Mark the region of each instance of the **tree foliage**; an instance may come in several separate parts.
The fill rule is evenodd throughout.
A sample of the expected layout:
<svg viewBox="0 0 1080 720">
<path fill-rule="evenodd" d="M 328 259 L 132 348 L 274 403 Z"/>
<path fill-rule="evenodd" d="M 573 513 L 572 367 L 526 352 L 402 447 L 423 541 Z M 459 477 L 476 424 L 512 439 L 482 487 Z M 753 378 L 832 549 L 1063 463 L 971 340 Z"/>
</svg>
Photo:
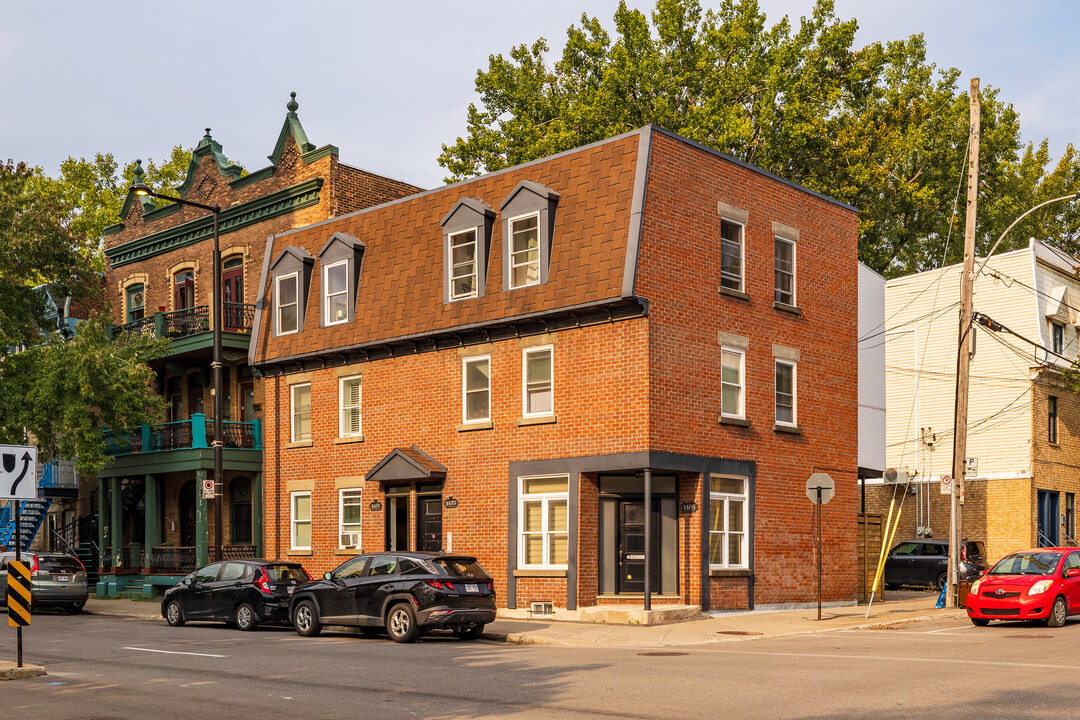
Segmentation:
<svg viewBox="0 0 1080 720">
<path fill-rule="evenodd" d="M 923 36 L 854 48 L 856 21 L 836 18 L 831 0 L 820 0 L 795 29 L 786 17 L 770 26 L 755 0 L 725 0 L 717 10 L 703 11 L 697 0 L 658 0 L 649 17 L 621 2 L 614 16 L 614 38 L 597 19 L 582 15 L 580 26 L 570 26 L 561 57 L 549 68 L 545 39 L 512 48 L 508 57 L 494 54 L 475 80 L 481 106 L 469 104 L 466 136 L 444 147 L 439 162 L 450 171 L 449 182 L 525 162 L 653 123 L 859 208 L 860 259 L 890 277 L 960 260 L 963 206 L 969 121 L 967 88 L 958 89 L 959 70 L 938 68 L 927 60 Z M 979 248 L 983 253 L 1017 214 L 1064 188 L 1075 188 L 1080 161 L 1071 146 L 1051 171 L 1045 142 L 1038 148 L 1021 145 L 1018 115 L 988 87 L 982 91 Z M 1052 206 L 1013 231 L 1002 249 L 1026 243 L 1027 231 L 1075 251 L 1080 220 L 1072 209 Z M 953 204 L 960 197 L 959 224 Z"/>
</svg>

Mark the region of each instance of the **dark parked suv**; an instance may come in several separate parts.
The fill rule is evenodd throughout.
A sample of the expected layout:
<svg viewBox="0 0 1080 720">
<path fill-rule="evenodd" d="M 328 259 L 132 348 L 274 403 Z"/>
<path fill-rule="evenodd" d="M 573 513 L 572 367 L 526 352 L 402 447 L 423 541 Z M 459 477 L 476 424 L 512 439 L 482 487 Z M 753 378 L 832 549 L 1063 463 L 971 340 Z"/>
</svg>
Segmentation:
<svg viewBox="0 0 1080 720">
<path fill-rule="evenodd" d="M 375 635 L 383 628 L 395 642 L 411 642 L 423 631 L 434 628 L 449 628 L 461 639 L 474 639 L 480 636 L 485 625 L 495 619 L 495 593 L 492 579 L 473 557 L 421 552 L 385 552 L 361 555 L 351 559 L 318 580 L 296 589 L 290 603 L 290 617 L 297 632 L 305 636 L 316 636 L 324 625 L 358 626 L 364 635 Z"/>
<path fill-rule="evenodd" d="M 891 550 L 886 560 L 884 571 L 884 583 L 886 588 L 895 588 L 904 585 L 932 586 L 939 589 L 945 586 L 948 575 L 948 559 L 949 545 L 947 541 L 922 539 L 902 542 Z M 989 566 L 985 563 L 983 544 L 977 541 L 964 541 L 961 547 L 960 570 L 960 580 L 973 580 L 980 576 Z"/>
<path fill-rule="evenodd" d="M 166 591 L 161 606 L 162 616 L 173 626 L 179 626 L 188 621 L 223 621 L 229 624 L 234 623 L 240 630 L 253 630 L 262 622 L 287 622 L 290 595 L 298 586 L 310 582 L 311 577 L 299 563 L 273 560 L 246 559 L 215 562 L 191 573 Z"/>
</svg>

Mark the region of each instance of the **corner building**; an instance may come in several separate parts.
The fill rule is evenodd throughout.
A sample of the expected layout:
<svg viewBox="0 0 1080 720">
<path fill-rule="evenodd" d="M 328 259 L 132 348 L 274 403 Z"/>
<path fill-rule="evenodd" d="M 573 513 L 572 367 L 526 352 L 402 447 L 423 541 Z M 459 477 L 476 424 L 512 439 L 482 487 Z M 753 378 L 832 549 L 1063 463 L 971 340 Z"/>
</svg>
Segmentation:
<svg viewBox="0 0 1080 720">
<path fill-rule="evenodd" d="M 579 617 L 592 606 L 662 604 L 738 609 L 816 600 L 813 516 L 804 483 L 815 470 L 829 472 L 837 494 L 823 509 L 823 597 L 828 602 L 854 602 L 857 450 L 857 217 L 854 209 L 653 126 L 626 135 L 274 236 L 269 242 L 249 360 L 265 377 L 265 553 L 298 559 L 317 574 L 362 551 L 419 549 L 474 553 L 496 579 L 499 601 L 508 613 Z"/>
</svg>

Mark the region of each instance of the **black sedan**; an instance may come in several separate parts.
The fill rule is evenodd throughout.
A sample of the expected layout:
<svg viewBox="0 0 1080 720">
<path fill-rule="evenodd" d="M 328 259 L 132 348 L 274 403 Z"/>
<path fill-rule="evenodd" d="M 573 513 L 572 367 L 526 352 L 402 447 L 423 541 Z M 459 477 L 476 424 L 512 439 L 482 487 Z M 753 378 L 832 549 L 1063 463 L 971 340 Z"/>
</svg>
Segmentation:
<svg viewBox="0 0 1080 720">
<path fill-rule="evenodd" d="M 289 598 L 297 587 L 312 580 L 310 574 L 298 563 L 285 561 L 254 559 L 244 559 L 212 563 L 188 575 L 176 585 L 166 590 L 160 611 L 171 626 L 179 626 L 188 621 L 223 621 L 228 624 L 235 624 L 240 630 L 253 630 L 262 622 L 286 622 L 288 618 Z"/>
<path fill-rule="evenodd" d="M 290 602 L 289 616 L 297 632 L 304 636 L 316 636 L 324 625 L 358 626 L 364 635 L 375 635 L 383 628 L 395 642 L 413 642 L 421 632 L 435 628 L 451 629 L 459 638 L 471 640 L 479 637 L 485 625 L 494 620 L 496 611 L 494 583 L 474 557 L 420 552 L 386 552 L 361 555 L 351 559 L 313 583 L 297 588 Z"/>
</svg>

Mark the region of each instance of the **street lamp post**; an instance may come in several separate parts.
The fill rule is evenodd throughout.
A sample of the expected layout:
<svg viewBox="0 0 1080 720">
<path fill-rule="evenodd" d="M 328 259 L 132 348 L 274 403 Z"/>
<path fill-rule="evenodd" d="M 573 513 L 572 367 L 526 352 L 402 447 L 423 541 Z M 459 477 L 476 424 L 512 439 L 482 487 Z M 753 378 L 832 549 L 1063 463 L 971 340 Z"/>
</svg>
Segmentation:
<svg viewBox="0 0 1080 720">
<path fill-rule="evenodd" d="M 221 207 L 164 195 L 154 192 L 137 177 L 129 191 L 139 196 L 148 196 L 209 211 L 213 216 L 213 260 L 212 325 L 213 347 L 212 351 L 214 426 L 213 455 L 214 459 L 214 478 L 217 488 L 215 495 L 215 519 L 214 558 L 218 561 L 222 560 L 223 527 L 223 454 L 222 361 L 222 313 L 221 290 L 221 263 L 219 237 L 219 222 Z"/>
</svg>

